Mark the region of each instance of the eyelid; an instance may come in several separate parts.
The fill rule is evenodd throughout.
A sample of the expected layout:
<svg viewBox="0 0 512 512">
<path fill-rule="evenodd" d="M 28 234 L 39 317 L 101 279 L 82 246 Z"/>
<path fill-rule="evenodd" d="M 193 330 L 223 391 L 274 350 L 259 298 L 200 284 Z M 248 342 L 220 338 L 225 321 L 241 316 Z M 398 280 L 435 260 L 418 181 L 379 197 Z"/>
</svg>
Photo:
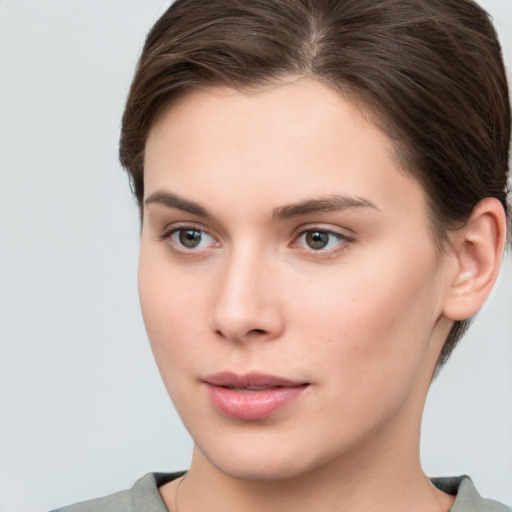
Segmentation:
<svg viewBox="0 0 512 512">
<path fill-rule="evenodd" d="M 192 255 L 204 252 L 212 248 L 219 247 L 220 243 L 217 236 L 212 233 L 206 226 L 193 222 L 175 222 L 165 227 L 159 235 L 158 234 L 156 239 L 167 242 L 170 250 L 180 255 Z M 178 247 L 177 244 L 172 241 L 172 236 L 179 231 L 185 231 L 190 230 L 201 232 L 211 238 L 215 242 L 208 247 L 196 249 L 194 248 Z"/>
<path fill-rule="evenodd" d="M 347 228 L 342 229 L 338 228 L 329 227 L 319 224 L 312 224 L 310 225 L 302 226 L 296 230 L 291 246 L 294 246 L 301 250 L 318 257 L 324 257 L 334 255 L 341 251 L 346 250 L 348 245 L 352 244 L 355 240 L 355 236 L 346 234 L 346 231 L 352 231 Z M 303 236 L 309 233 L 313 233 L 318 232 L 327 234 L 339 240 L 339 242 L 336 247 L 328 249 L 317 249 L 301 247 L 298 246 L 297 241 Z"/>
</svg>

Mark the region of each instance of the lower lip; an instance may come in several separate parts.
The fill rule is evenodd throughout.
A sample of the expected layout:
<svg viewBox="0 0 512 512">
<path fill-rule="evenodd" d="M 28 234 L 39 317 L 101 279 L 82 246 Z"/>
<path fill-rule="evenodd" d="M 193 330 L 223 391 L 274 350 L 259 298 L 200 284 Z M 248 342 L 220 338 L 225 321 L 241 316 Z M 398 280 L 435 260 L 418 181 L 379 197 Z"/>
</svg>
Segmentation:
<svg viewBox="0 0 512 512">
<path fill-rule="evenodd" d="M 269 417 L 281 410 L 288 404 L 304 392 L 307 386 L 305 385 L 286 387 L 279 387 L 259 390 L 255 391 L 226 388 L 206 383 L 210 399 L 214 407 L 222 414 L 229 417 L 244 420 L 261 420 Z"/>
</svg>

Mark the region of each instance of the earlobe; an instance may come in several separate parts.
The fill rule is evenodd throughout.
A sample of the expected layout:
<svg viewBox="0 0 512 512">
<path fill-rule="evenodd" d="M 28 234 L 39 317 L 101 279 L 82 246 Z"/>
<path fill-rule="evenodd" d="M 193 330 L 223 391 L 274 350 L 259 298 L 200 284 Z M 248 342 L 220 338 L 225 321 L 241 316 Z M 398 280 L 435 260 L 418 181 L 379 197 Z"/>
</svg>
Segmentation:
<svg viewBox="0 0 512 512">
<path fill-rule="evenodd" d="M 484 303 L 493 287 L 498 275 L 506 239 L 506 216 L 502 205 L 496 198 L 486 198 L 476 205 L 471 216 L 465 225 L 456 232 L 453 242 L 452 255 L 455 261 L 454 270 L 450 276 L 449 289 L 445 299 L 444 310 L 444 315 L 452 320 L 463 320 L 472 316 L 477 313 Z"/>
</svg>

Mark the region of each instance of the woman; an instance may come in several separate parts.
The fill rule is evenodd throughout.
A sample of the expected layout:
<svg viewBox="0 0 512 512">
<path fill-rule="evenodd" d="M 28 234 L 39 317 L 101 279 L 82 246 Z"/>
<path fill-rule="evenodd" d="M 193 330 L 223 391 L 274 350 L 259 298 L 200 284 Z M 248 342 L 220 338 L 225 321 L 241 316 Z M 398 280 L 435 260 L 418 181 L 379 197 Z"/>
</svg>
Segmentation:
<svg viewBox="0 0 512 512">
<path fill-rule="evenodd" d="M 149 33 L 126 105 L 120 145 L 121 160 L 130 175 L 142 218 L 139 288 L 144 319 L 155 357 L 168 392 L 196 444 L 187 474 L 147 475 L 128 491 L 65 510 L 237 510 L 336 510 L 505 511 L 508 507 L 480 497 L 468 478 L 428 480 L 420 467 L 419 448 L 421 416 L 430 382 L 489 295 L 497 276 L 507 236 L 507 179 L 510 136 L 510 110 L 506 80 L 496 35 L 484 11 L 468 0 L 313 1 L 309 0 L 208 1 L 177 0 Z"/>
</svg>

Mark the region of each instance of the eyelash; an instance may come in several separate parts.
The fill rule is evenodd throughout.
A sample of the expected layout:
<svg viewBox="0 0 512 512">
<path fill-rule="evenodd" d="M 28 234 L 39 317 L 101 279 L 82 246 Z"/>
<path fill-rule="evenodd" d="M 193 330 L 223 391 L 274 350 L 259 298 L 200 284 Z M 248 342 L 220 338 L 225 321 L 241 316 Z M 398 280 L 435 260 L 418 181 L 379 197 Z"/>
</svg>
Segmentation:
<svg viewBox="0 0 512 512">
<path fill-rule="evenodd" d="M 329 256 L 337 254 L 340 251 L 346 249 L 348 245 L 354 241 L 353 238 L 332 230 L 312 226 L 314 227 L 301 230 L 295 237 L 290 245 L 308 253 L 318 256 Z M 174 225 L 165 230 L 162 234 L 158 236 L 158 240 L 167 241 L 170 248 L 173 252 L 182 255 L 190 255 L 219 245 L 215 238 L 204 229 L 200 227 L 188 224 L 182 225 Z M 187 247 L 182 244 L 183 240 L 174 240 L 173 238 L 184 234 L 187 232 L 192 232 L 199 233 L 201 238 L 198 245 L 200 245 L 205 237 L 210 237 L 214 243 L 209 243 L 206 248 Z M 303 243 L 309 247 L 301 247 L 299 241 L 308 235 L 318 235 L 327 237 L 326 246 L 328 246 L 334 238 L 337 242 L 335 247 L 331 248 L 320 247 L 316 249 L 312 247 L 306 242 Z M 320 244 L 324 241 L 318 239 Z M 191 237 L 189 240 L 194 241 Z M 314 243 L 314 240 L 309 241 Z"/>
<path fill-rule="evenodd" d="M 335 231 L 323 228 L 315 227 L 310 227 L 312 228 L 302 229 L 297 235 L 292 245 L 297 246 L 298 248 L 318 256 L 329 256 L 334 255 L 347 248 L 347 246 L 355 240 L 353 238 Z M 298 247 L 298 241 L 302 238 L 308 235 L 321 235 L 329 237 L 327 241 L 327 245 L 331 242 L 333 238 L 338 242 L 334 248 L 328 248 L 322 247 L 315 249 L 310 246 L 306 247 Z"/>
<path fill-rule="evenodd" d="M 165 230 L 162 234 L 158 236 L 158 240 L 167 241 L 170 249 L 174 252 L 181 255 L 191 255 L 200 251 L 202 249 L 196 249 L 195 247 L 187 248 L 178 241 L 172 239 L 176 235 L 178 236 L 187 232 L 192 232 L 199 233 L 203 239 L 205 235 L 211 238 L 214 242 L 211 246 L 219 245 L 213 236 L 209 234 L 206 230 L 200 227 L 188 224 L 182 225 L 174 225 Z M 199 243 L 201 245 L 202 238 Z"/>
</svg>

